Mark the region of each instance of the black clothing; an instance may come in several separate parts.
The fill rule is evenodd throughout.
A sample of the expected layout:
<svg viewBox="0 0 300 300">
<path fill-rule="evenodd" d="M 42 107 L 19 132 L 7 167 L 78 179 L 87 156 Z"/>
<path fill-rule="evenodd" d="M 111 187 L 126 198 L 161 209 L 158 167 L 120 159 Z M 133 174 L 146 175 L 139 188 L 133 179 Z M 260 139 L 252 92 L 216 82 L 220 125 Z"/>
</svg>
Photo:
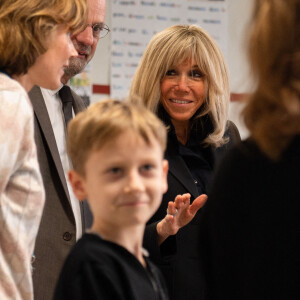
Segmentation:
<svg viewBox="0 0 300 300">
<path fill-rule="evenodd" d="M 191 193 L 191 202 L 200 195 L 199 191 L 202 186 L 198 187 L 193 180 L 201 176 L 200 180 L 204 187 L 205 191 L 209 189 L 210 179 L 214 166 L 223 154 L 224 151 L 232 146 L 234 142 L 241 140 L 237 129 L 233 123 L 228 122 L 228 128 L 225 135 L 231 139 L 227 144 L 219 148 L 208 147 L 204 148 L 200 143 L 211 131 L 212 126 L 208 118 L 204 117 L 196 123 L 197 127 L 192 128 L 190 138 L 186 145 L 186 149 L 182 151 L 181 147 L 178 143 L 174 129 L 166 113 L 160 108 L 158 115 L 165 123 L 169 128 L 166 158 L 169 162 L 168 185 L 168 190 L 164 196 L 161 205 L 158 210 L 148 223 L 145 233 L 144 240 L 144 246 L 150 253 L 151 260 L 160 268 L 165 277 L 169 291 L 170 299 L 175 300 L 200 300 L 205 299 L 206 290 L 205 285 L 204 270 L 200 255 L 201 245 L 199 239 L 199 224 L 202 210 L 199 210 L 192 221 L 187 225 L 179 230 L 177 234 L 169 237 L 159 246 L 157 242 L 157 233 L 156 228 L 157 222 L 161 221 L 165 216 L 167 207 L 169 201 L 173 201 L 178 194 Z M 208 165 L 211 169 L 200 170 Z M 191 154 L 189 158 L 187 154 Z"/>
<path fill-rule="evenodd" d="M 213 169 L 214 159 L 211 147 L 203 146 L 202 143 L 205 138 L 213 131 L 213 127 L 207 114 L 199 119 L 191 121 L 193 125 L 190 131 L 190 135 L 185 146 L 178 142 L 174 127 L 168 115 L 160 104 L 158 115 L 168 127 L 168 143 L 166 151 L 166 157 L 176 155 L 182 157 L 193 178 L 193 180 L 198 190 L 199 195 L 208 193 L 209 186 Z"/>
<path fill-rule="evenodd" d="M 198 190 L 199 195 L 208 193 L 209 184 L 211 180 L 212 170 L 213 164 L 213 160 L 211 148 L 207 147 L 203 147 L 201 144 L 201 140 L 199 141 L 196 136 L 191 136 L 185 145 L 179 144 L 177 140 L 172 142 L 174 146 L 178 148 L 178 155 L 182 157 L 192 176 Z"/>
<path fill-rule="evenodd" d="M 145 257 L 147 265 L 147 269 L 144 268 L 135 256 L 119 245 L 102 239 L 97 234 L 84 234 L 74 247 L 67 259 L 60 275 L 54 299 L 57 300 L 80 300 L 106 300 L 143 300 L 168 300 L 167 292 L 162 275 L 158 269 Z"/>
<path fill-rule="evenodd" d="M 298 136 L 284 153 L 280 161 L 274 162 L 264 155 L 253 141 L 248 140 L 233 148 L 224 158 L 217 171 L 209 196 L 209 200 L 203 210 L 203 218 L 200 225 L 203 231 L 201 235 L 207 263 L 208 282 L 210 299 L 251 300 L 269 299 L 276 300 L 288 300 L 299 299 L 300 291 L 299 285 L 300 255 L 299 241 L 300 237 L 300 136 Z"/>
</svg>

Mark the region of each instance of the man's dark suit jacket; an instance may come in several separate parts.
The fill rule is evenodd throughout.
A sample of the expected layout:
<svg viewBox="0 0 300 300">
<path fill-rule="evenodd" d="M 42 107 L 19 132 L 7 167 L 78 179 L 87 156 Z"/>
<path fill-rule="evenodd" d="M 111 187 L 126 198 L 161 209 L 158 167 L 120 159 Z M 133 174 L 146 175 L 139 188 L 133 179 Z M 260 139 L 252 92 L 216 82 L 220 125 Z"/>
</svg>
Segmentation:
<svg viewBox="0 0 300 300">
<path fill-rule="evenodd" d="M 72 247 L 76 242 L 76 233 L 75 220 L 70 202 L 70 198 L 64 173 L 56 142 L 47 109 L 40 88 L 35 86 L 29 94 L 34 110 L 35 139 L 36 143 L 39 163 L 45 189 L 46 199 L 43 215 L 38 233 L 34 252 L 35 258 L 33 265 L 33 273 L 34 295 L 36 300 L 43 300 L 52 299 L 58 277 L 64 261 Z M 75 114 L 86 109 L 83 100 L 72 91 L 74 101 L 73 107 Z M 81 205 L 83 232 L 85 228 L 85 223 L 90 221 L 84 218 L 83 206 Z"/>
<path fill-rule="evenodd" d="M 144 247 L 150 252 L 150 258 L 160 268 L 164 275 L 169 289 L 170 299 L 175 300 L 192 300 L 196 299 L 203 300 L 206 296 L 206 290 L 203 266 L 200 253 L 201 247 L 199 236 L 199 225 L 202 215 L 202 210 L 199 210 L 193 220 L 187 225 L 179 230 L 175 236 L 171 236 L 159 247 L 157 241 L 157 233 L 156 228 L 157 222 L 165 218 L 168 202 L 173 201 L 178 194 L 191 193 L 191 202 L 199 196 L 196 184 L 194 184 L 194 180 L 183 159 L 179 154 L 169 155 L 167 150 L 166 158 L 169 162 L 168 185 L 168 191 L 164 196 L 160 207 L 156 213 L 151 219 L 146 228 L 144 240 Z M 216 164 L 227 149 L 240 140 L 240 136 L 236 127 L 232 122 L 228 122 L 229 126 L 225 134 L 229 138 L 229 142 L 221 147 L 211 149 Z"/>
</svg>

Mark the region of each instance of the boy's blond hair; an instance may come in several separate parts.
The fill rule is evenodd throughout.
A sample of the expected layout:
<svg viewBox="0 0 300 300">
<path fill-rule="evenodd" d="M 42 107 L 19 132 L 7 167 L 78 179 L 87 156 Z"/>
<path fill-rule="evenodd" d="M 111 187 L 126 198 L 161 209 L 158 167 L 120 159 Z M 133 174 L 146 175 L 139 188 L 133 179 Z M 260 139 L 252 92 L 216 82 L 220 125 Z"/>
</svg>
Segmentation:
<svg viewBox="0 0 300 300">
<path fill-rule="evenodd" d="M 88 109 L 80 113 L 69 123 L 68 128 L 67 147 L 68 153 L 72 161 L 74 170 L 80 174 L 85 176 L 84 167 L 89 156 L 92 151 L 98 150 L 108 142 L 117 137 L 121 134 L 130 131 L 134 131 L 137 135 L 141 136 L 146 143 L 149 145 L 154 137 L 161 147 L 163 153 L 166 148 L 166 129 L 164 125 L 151 111 L 140 105 L 134 105 L 126 101 L 121 101 L 110 99 L 106 99 L 91 105 Z"/>
</svg>

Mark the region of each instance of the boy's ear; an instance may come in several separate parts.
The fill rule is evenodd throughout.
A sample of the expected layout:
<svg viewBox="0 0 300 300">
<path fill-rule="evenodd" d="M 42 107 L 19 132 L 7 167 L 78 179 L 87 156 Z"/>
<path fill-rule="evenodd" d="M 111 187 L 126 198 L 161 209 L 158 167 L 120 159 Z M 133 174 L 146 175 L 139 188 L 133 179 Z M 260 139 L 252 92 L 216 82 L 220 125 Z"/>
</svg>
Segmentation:
<svg viewBox="0 0 300 300">
<path fill-rule="evenodd" d="M 73 191 L 75 195 L 78 200 L 82 201 L 87 199 L 87 195 L 85 185 L 85 181 L 83 177 L 74 170 L 70 170 L 68 174 L 69 180 L 71 184 Z"/>
<path fill-rule="evenodd" d="M 163 161 L 163 193 L 166 193 L 168 189 L 167 177 L 169 168 L 169 164 L 167 160 L 165 158 Z"/>
</svg>

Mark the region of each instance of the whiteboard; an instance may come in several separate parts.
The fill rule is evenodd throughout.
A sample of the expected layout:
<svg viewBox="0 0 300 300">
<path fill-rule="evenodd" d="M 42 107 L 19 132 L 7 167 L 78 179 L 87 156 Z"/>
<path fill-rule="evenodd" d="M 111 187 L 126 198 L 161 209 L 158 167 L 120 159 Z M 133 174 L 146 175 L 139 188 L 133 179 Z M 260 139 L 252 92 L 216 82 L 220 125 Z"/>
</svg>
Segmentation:
<svg viewBox="0 0 300 300">
<path fill-rule="evenodd" d="M 197 24 L 209 33 L 219 46 L 226 60 L 227 60 L 228 28 L 228 0 L 143 0 L 139 1 L 133 0 L 114 0 L 111 5 L 111 76 L 110 80 L 111 94 L 113 98 L 121 99 L 127 96 L 133 75 L 146 47 L 153 35 L 167 27 L 177 24 Z"/>
</svg>

